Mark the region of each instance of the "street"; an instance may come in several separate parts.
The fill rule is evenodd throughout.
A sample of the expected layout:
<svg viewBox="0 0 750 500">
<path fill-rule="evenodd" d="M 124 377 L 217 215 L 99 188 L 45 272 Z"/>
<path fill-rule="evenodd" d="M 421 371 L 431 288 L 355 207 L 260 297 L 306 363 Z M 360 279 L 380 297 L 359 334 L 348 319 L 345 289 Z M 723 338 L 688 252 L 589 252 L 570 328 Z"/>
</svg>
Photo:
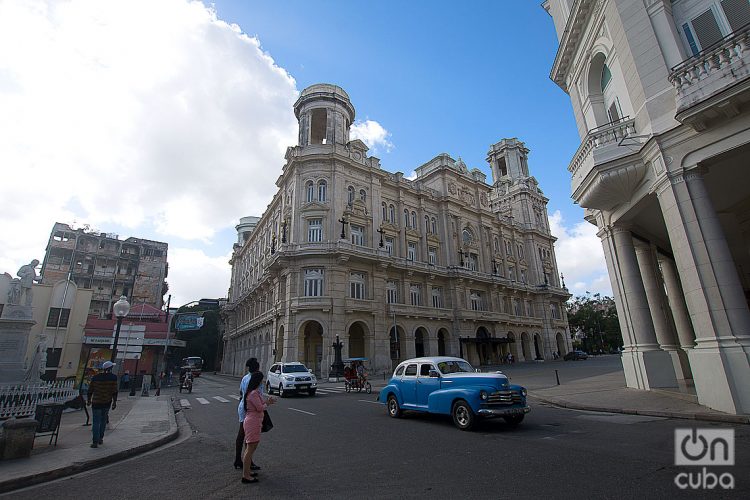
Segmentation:
<svg viewBox="0 0 750 500">
<path fill-rule="evenodd" d="M 748 497 L 750 455 L 748 426 L 558 409 L 531 401 L 532 411 L 516 429 L 499 420 L 484 421 L 474 433 L 457 431 L 448 417 L 410 414 L 397 421 L 386 416 L 385 408 L 375 402 L 376 394 L 344 393 L 343 384 L 324 384 L 315 397 L 297 396 L 281 399 L 269 409 L 276 427 L 263 436 L 254 461 L 262 466 L 258 484 L 240 484 L 240 472 L 232 468 L 237 427 L 238 379 L 204 374 L 197 379 L 192 394 L 175 394 L 193 431 L 193 436 L 150 453 L 97 470 L 12 493 L 12 498 L 25 499 L 51 498 L 76 499 L 91 495 L 112 498 L 236 498 L 249 495 L 270 498 L 414 498 L 435 496 L 464 498 L 565 497 L 615 498 L 679 496 L 684 493 L 674 485 L 675 475 L 683 469 L 674 466 L 674 429 L 692 427 L 735 428 L 737 466 L 726 468 L 736 479 L 733 497 Z"/>
</svg>

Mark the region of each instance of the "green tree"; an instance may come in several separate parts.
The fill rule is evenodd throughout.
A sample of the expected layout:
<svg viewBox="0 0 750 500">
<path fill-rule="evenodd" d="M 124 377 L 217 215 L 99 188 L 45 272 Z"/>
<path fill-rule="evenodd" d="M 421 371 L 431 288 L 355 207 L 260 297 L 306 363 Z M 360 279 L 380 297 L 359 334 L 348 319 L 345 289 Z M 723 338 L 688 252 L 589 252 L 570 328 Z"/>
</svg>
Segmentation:
<svg viewBox="0 0 750 500">
<path fill-rule="evenodd" d="M 596 352 L 601 349 L 606 353 L 623 345 L 615 303 L 612 297 L 586 292 L 586 296 L 578 296 L 573 300 L 567 303 L 568 318 L 572 334 L 574 335 L 574 343 L 578 347 L 589 352 Z M 584 336 L 576 341 L 575 335 L 579 330 Z"/>
<path fill-rule="evenodd" d="M 219 323 L 219 313 L 218 306 L 211 304 L 194 303 L 193 305 L 183 306 L 178 309 L 177 314 L 186 313 L 197 313 L 202 315 L 203 319 L 203 325 L 199 330 L 183 331 L 177 333 L 177 338 L 186 341 L 187 345 L 182 351 L 181 357 L 198 356 L 204 359 L 204 370 L 213 371 L 219 369 L 216 365 L 217 357 L 217 351 L 219 347 L 220 340 Z"/>
</svg>

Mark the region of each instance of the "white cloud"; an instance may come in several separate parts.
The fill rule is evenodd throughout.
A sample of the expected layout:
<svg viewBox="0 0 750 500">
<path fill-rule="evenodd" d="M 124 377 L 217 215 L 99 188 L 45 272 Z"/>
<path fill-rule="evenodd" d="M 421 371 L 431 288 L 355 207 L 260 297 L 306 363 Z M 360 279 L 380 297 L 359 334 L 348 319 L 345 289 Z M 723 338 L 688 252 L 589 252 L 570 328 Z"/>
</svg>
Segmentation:
<svg viewBox="0 0 750 500">
<path fill-rule="evenodd" d="M 389 152 L 395 147 L 390 141 L 391 134 L 381 125 L 377 121 L 369 120 L 362 121 L 355 121 L 350 128 L 350 139 L 361 139 L 367 146 L 375 151 L 382 150 Z"/>
<path fill-rule="evenodd" d="M 597 235 L 597 227 L 585 221 L 578 222 L 571 227 L 567 227 L 560 211 L 555 211 L 549 218 L 551 233 L 559 239 L 555 244 L 555 252 L 559 269 L 563 274 L 569 290 L 574 296 L 583 295 L 586 291 L 611 296 L 612 292 L 600 239 Z"/>
<path fill-rule="evenodd" d="M 216 231 L 232 226 L 240 216 L 263 213 L 283 162 L 285 148 L 296 141 L 296 122 L 291 108 L 298 95 L 294 79 L 260 48 L 260 41 L 219 19 L 209 6 L 183 0 L 149 0 L 44 2 L 31 0 L 23 2 L 0 2 L 0 163 L 4 175 L 0 188 L 0 232 L 4 237 L 0 271 L 14 271 L 33 257 L 40 258 L 54 221 L 77 221 L 101 228 L 123 226 L 136 236 L 146 227 L 154 228 L 166 242 L 170 236 L 209 242 Z M 179 268 L 171 248 L 169 258 L 173 274 L 179 276 Z M 229 281 L 211 278 L 225 288 Z"/>
<path fill-rule="evenodd" d="M 173 306 L 179 306 L 201 298 L 215 298 L 226 297 L 230 282 L 231 269 L 228 263 L 231 256 L 231 249 L 225 256 L 211 257 L 200 250 L 184 248 L 170 248 L 168 258 L 170 269 L 168 279 Z"/>
</svg>

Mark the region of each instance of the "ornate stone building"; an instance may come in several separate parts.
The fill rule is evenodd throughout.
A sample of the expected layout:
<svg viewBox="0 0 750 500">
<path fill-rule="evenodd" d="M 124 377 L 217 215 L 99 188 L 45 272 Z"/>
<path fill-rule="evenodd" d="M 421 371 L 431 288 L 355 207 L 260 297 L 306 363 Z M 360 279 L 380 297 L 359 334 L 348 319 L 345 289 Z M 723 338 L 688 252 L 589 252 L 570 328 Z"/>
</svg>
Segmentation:
<svg viewBox="0 0 750 500">
<path fill-rule="evenodd" d="M 750 2 L 745 0 L 546 0 L 543 5 L 553 17 L 560 44 L 550 77 L 570 96 L 582 143 L 570 163 L 573 197 L 586 211 L 586 218 L 599 228 L 625 345 L 622 361 L 628 386 L 636 388 L 694 387 L 699 403 L 730 413 L 750 413 L 750 314 L 747 301 L 750 291 L 750 191 L 746 160 L 750 150 Z"/>
<path fill-rule="evenodd" d="M 226 317 L 224 372 L 241 374 L 247 357 L 257 356 L 266 366 L 276 360 L 300 360 L 325 377 L 333 360 L 332 344 L 338 336 L 343 344 L 343 356 L 366 356 L 375 372 L 390 371 L 400 360 L 421 355 L 462 355 L 477 365 L 495 363 L 512 352 L 517 360 L 552 359 L 552 352 L 567 352 L 571 346 L 564 304 L 569 295 L 559 278 L 544 196 L 528 169 L 526 147 L 516 139 L 505 139 L 491 146 L 487 156 L 493 175 L 493 185 L 487 185 L 485 174 L 443 153 L 417 168 L 414 181 L 381 169 L 379 158 L 366 155 L 368 149 L 361 140 L 349 140 L 349 129 L 356 115 L 347 93 L 337 86 L 321 84 L 304 89 L 294 107 L 299 123 L 298 145 L 287 149 L 286 162 L 276 183 L 278 190 L 262 217 L 244 217 L 238 227 L 238 240 L 231 259 L 232 273 Z"/>
</svg>

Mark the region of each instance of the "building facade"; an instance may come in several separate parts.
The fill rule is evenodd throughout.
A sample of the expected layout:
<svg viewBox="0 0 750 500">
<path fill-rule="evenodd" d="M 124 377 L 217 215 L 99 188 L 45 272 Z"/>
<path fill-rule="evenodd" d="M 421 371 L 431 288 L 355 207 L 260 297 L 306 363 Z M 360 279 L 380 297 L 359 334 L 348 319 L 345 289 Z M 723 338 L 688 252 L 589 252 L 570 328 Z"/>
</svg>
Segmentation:
<svg viewBox="0 0 750 500">
<path fill-rule="evenodd" d="M 78 288 L 74 282 L 65 279 L 49 284 L 33 284 L 33 298 L 31 306 L 33 324 L 28 335 L 25 351 L 22 355 L 25 367 L 32 366 L 35 356 L 40 357 L 37 361 L 46 381 L 75 376 L 78 367 L 84 336 L 84 327 L 86 323 L 93 290 Z M 7 272 L 0 276 L 0 317 L 8 299 L 8 292 L 12 278 Z"/>
<path fill-rule="evenodd" d="M 730 413 L 750 413 L 750 315 L 747 299 L 750 288 L 750 204 L 748 174 L 744 162 L 750 152 L 750 49 L 750 3 L 746 0 L 546 0 L 543 5 L 552 16 L 560 43 L 550 77 L 571 97 L 581 143 L 569 166 L 574 201 L 586 209 L 586 219 L 599 228 L 625 345 L 622 361 L 628 387 L 644 389 L 694 385 L 699 403 Z"/>
<path fill-rule="evenodd" d="M 41 271 L 42 283 L 53 283 L 70 278 L 80 288 L 93 290 L 89 313 L 102 318 L 110 313 L 113 304 L 124 294 L 132 304 L 148 304 L 161 310 L 167 289 L 166 279 L 168 272 L 167 253 L 168 247 L 166 243 L 131 237 L 122 241 L 115 235 L 90 231 L 86 229 L 73 229 L 67 224 L 55 223 L 49 239 Z"/>
<path fill-rule="evenodd" d="M 443 153 L 417 168 L 415 180 L 382 170 L 379 159 L 368 155 L 364 142 L 349 139 L 349 129 L 356 115 L 347 93 L 337 86 L 321 84 L 304 89 L 294 107 L 299 123 L 298 145 L 287 149 L 286 162 L 276 183 L 278 190 L 261 218 L 244 217 L 238 227 L 238 242 L 234 248 L 228 302 L 223 311 L 226 321 L 223 370 L 235 374 L 243 373 L 246 357 L 257 356 L 266 367 L 273 361 L 302 361 L 322 377 L 327 375 L 334 358 L 333 342 L 342 341 L 344 357 L 367 356 L 372 372 L 388 372 L 401 360 L 420 355 L 462 355 L 477 365 L 496 363 L 512 352 L 517 360 L 552 359 L 552 353 L 570 351 L 571 344 L 564 304 L 569 295 L 559 278 L 544 196 L 528 169 L 526 147 L 516 139 L 505 139 L 491 146 L 487 156 L 494 180 L 490 186 L 484 174 Z"/>
</svg>

